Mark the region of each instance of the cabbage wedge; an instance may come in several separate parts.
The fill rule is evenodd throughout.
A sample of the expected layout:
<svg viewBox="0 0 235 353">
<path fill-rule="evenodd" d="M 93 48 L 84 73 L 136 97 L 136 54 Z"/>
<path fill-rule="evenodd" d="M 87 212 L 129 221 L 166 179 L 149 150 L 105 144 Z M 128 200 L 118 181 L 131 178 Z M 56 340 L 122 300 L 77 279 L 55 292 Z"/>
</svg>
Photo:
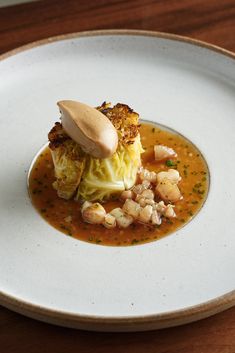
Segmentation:
<svg viewBox="0 0 235 353">
<path fill-rule="evenodd" d="M 139 130 L 139 122 L 138 124 L 139 115 L 126 105 L 120 103 L 111 108 L 110 104 L 104 103 L 97 109 L 107 116 L 117 130 L 119 139 L 117 150 L 111 157 L 103 159 L 97 159 L 83 152 L 79 145 L 72 140 L 64 131 L 62 126 L 59 122 L 53 127 L 48 136 L 50 142 L 49 146 L 51 150 L 55 171 L 56 180 L 52 186 L 57 190 L 58 196 L 67 199 L 74 197 L 75 199 L 101 202 L 118 197 L 121 192 L 126 189 L 130 189 L 136 183 L 137 171 L 141 164 L 141 154 L 143 151 L 140 139 Z"/>
</svg>

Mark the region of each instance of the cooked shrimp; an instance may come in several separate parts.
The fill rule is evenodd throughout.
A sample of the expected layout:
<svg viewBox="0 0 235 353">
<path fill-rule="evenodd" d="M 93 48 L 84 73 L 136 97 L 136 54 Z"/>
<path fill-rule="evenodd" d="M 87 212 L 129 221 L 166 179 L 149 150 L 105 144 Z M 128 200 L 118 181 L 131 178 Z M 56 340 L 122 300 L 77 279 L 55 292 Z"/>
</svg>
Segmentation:
<svg viewBox="0 0 235 353">
<path fill-rule="evenodd" d="M 124 204 L 123 207 L 123 211 L 127 214 L 131 216 L 135 219 L 138 218 L 139 212 L 141 208 L 139 204 L 139 203 L 136 202 L 130 199 L 127 199 Z"/>
<path fill-rule="evenodd" d="M 133 187 L 132 190 L 135 194 L 141 194 L 143 191 L 148 189 L 150 185 L 150 182 L 146 180 L 145 180 L 141 183 L 143 184 L 138 184 Z"/>
<path fill-rule="evenodd" d="M 164 216 L 168 218 L 175 218 L 176 216 L 174 209 L 174 205 L 168 204 L 165 209 L 164 212 Z"/>
<path fill-rule="evenodd" d="M 152 172 L 148 170 L 143 168 L 142 166 L 139 171 L 139 176 L 142 181 L 146 180 L 152 183 L 155 183 L 157 179 L 155 178 L 157 178 L 157 174 L 153 171 Z"/>
<path fill-rule="evenodd" d="M 148 204 L 153 205 L 154 203 L 154 194 L 152 190 L 148 189 L 147 190 L 143 190 L 142 193 L 136 195 L 135 201 L 139 203 L 141 206 L 142 207 L 146 206 Z"/>
<path fill-rule="evenodd" d="M 132 190 L 125 190 L 121 193 L 120 198 L 121 200 L 125 200 L 124 201 L 128 199 L 132 199 L 134 196 L 134 194 Z"/>
<path fill-rule="evenodd" d="M 90 205 L 84 209 L 83 208 L 82 214 L 83 220 L 88 223 L 93 224 L 102 224 L 105 218 L 106 212 L 102 205 L 98 203 L 93 203 L 95 204 Z"/>
<path fill-rule="evenodd" d="M 114 208 L 114 209 L 110 211 L 110 214 L 115 217 L 115 219 L 119 218 L 119 217 L 123 216 L 124 213 L 122 209 L 118 207 L 119 208 Z"/>
<path fill-rule="evenodd" d="M 156 145 L 154 146 L 154 150 L 155 160 L 158 161 L 162 161 L 171 158 L 177 157 L 177 154 L 173 149 L 163 145 Z"/>
<path fill-rule="evenodd" d="M 144 206 L 148 205 L 154 206 L 155 203 L 154 200 L 143 197 L 141 195 L 137 195 L 136 199 L 136 203 L 137 201 L 141 207 L 146 207 Z"/>
<path fill-rule="evenodd" d="M 151 217 L 151 223 L 154 225 L 160 225 L 161 223 L 161 218 L 157 211 L 155 210 L 153 210 Z"/>
<path fill-rule="evenodd" d="M 105 218 L 103 222 L 103 224 L 106 228 L 111 229 L 116 227 L 116 220 L 114 216 L 109 213 L 108 212 L 105 216 Z"/>
<path fill-rule="evenodd" d="M 151 205 L 146 205 L 145 207 L 140 210 L 138 219 L 139 221 L 144 223 L 148 223 L 150 222 L 153 211 L 153 209 Z"/>
<path fill-rule="evenodd" d="M 165 179 L 166 179 L 172 182 L 173 183 L 177 184 L 181 179 L 180 175 L 178 171 L 174 169 L 169 169 L 168 171 L 164 171 L 157 173 L 157 182 L 159 183 Z"/>
<path fill-rule="evenodd" d="M 163 179 L 156 187 L 156 189 L 155 189 L 158 196 L 165 201 L 170 202 L 175 202 L 183 198 L 180 191 L 177 185 L 173 183 L 167 179 Z"/>
<path fill-rule="evenodd" d="M 145 189 L 148 189 L 151 185 L 151 183 L 147 180 L 143 180 L 142 184 Z"/>
<path fill-rule="evenodd" d="M 141 194 L 142 197 L 154 200 L 154 192 L 152 190 L 148 189 L 149 190 L 144 190 Z"/>
<path fill-rule="evenodd" d="M 82 212 L 88 207 L 92 205 L 92 203 L 88 201 L 86 201 L 82 204 L 81 208 L 81 212 Z"/>
<path fill-rule="evenodd" d="M 133 217 L 130 216 L 125 214 L 123 210 L 120 208 L 114 208 L 110 213 L 111 215 L 115 217 L 117 224 L 120 228 L 126 228 L 134 221 Z"/>
<path fill-rule="evenodd" d="M 116 218 L 117 223 L 120 228 L 126 228 L 131 224 L 132 224 L 134 220 L 133 219 L 131 216 L 127 215 L 123 215 L 123 216 L 117 219 Z"/>
<path fill-rule="evenodd" d="M 164 212 L 166 208 L 166 206 L 163 201 L 159 201 L 161 202 L 155 203 L 154 208 L 154 209 L 160 213 L 160 214 L 164 214 Z"/>
</svg>

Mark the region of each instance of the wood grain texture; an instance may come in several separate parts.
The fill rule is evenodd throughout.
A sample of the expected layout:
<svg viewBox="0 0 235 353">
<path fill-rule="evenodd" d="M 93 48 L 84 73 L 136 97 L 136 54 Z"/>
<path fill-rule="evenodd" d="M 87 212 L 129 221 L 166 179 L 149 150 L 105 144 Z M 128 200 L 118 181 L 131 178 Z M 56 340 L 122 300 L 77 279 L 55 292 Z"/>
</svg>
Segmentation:
<svg viewBox="0 0 235 353">
<path fill-rule="evenodd" d="M 58 34 L 93 29 L 121 28 L 155 30 L 189 36 L 216 44 L 230 50 L 235 50 L 235 0 L 211 0 L 207 1 L 201 0 L 160 0 L 156 1 L 150 0 L 99 0 L 93 1 L 81 0 L 77 1 L 73 0 L 45 0 L 36 2 L 0 9 L 0 53 L 1 53 L 26 43 Z"/>
<path fill-rule="evenodd" d="M 179 34 L 206 41 L 223 47 L 229 50 L 235 51 L 235 0 L 180 0 L 154 0 L 102 0 L 98 1 L 76 0 L 47 0 L 0 9 L 0 53 L 33 41 L 60 34 L 94 29 L 123 28 L 154 30 Z M 108 333 L 94 333 L 62 328 L 35 321 L 14 313 L 4 308 L 0 308 L 0 351 L 4 353 L 27 352 L 34 353 L 43 352 L 68 353 L 77 351 L 86 353 L 90 352 L 105 353 L 129 352 L 188 353 L 235 353 L 235 308 L 231 309 L 207 319 L 191 324 L 179 327 L 152 332 L 116 334 Z"/>
<path fill-rule="evenodd" d="M 90 352 L 103 353 L 109 352 L 116 353 L 133 352 L 138 353 L 142 352 L 151 353 L 155 352 L 160 353 L 235 353 L 235 308 L 201 321 L 192 324 L 179 327 L 161 330 L 138 333 L 98 333 L 82 331 L 58 327 L 29 319 L 2 308 L 0 318 L 0 340 L 1 352 L 8 353 L 24 352 L 37 353 L 45 352 L 64 353 L 71 353 L 76 351 L 84 353 L 92 353 Z"/>
</svg>

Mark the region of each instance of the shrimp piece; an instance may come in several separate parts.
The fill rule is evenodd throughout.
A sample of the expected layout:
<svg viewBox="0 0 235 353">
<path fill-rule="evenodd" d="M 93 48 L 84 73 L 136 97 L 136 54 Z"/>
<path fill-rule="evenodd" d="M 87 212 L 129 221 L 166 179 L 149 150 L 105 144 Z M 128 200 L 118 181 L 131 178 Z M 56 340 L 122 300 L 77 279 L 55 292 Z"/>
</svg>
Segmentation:
<svg viewBox="0 0 235 353">
<path fill-rule="evenodd" d="M 114 216 L 109 213 L 108 212 L 105 216 L 105 218 L 103 222 L 103 224 L 106 228 L 111 229 L 116 227 L 116 220 Z"/>
<path fill-rule="evenodd" d="M 141 167 L 139 171 L 139 175 L 141 180 L 143 181 L 146 180 L 150 182 L 151 183 L 156 183 L 157 178 L 157 174 L 153 171 L 150 171 Z"/>
<path fill-rule="evenodd" d="M 177 154 L 173 149 L 163 145 L 155 145 L 154 147 L 154 151 L 155 161 L 163 161 L 167 159 L 177 157 Z"/>
<path fill-rule="evenodd" d="M 177 185 L 173 183 L 167 179 L 164 179 L 157 185 L 155 190 L 157 195 L 162 199 L 165 201 L 170 202 L 175 202 L 183 198 L 180 191 Z"/>
<path fill-rule="evenodd" d="M 135 201 L 142 207 L 144 207 L 146 204 L 146 199 L 145 198 L 141 196 L 141 194 L 139 194 L 138 196 L 137 194 Z"/>
<path fill-rule="evenodd" d="M 142 193 L 137 195 L 135 199 L 136 203 L 137 202 L 143 207 L 148 204 L 153 205 L 155 203 L 154 200 L 154 194 L 152 190 L 148 189 L 143 191 L 142 192 Z"/>
<path fill-rule="evenodd" d="M 161 202 L 155 203 L 154 208 L 154 209 L 160 213 L 161 215 L 164 214 L 166 207 L 166 206 L 163 201 L 159 201 Z"/>
<path fill-rule="evenodd" d="M 132 190 L 125 190 L 121 193 L 120 198 L 120 199 L 124 201 L 128 199 L 132 199 L 134 196 L 134 194 Z"/>
<path fill-rule="evenodd" d="M 123 210 L 120 208 L 114 208 L 110 213 L 111 215 L 115 217 L 117 224 L 120 228 L 126 228 L 131 224 L 132 224 L 134 220 L 133 217 L 130 216 L 125 214 Z"/>
<path fill-rule="evenodd" d="M 157 211 L 155 210 L 153 210 L 151 217 L 151 223 L 154 225 L 160 225 L 161 223 L 161 218 Z"/>
<path fill-rule="evenodd" d="M 133 223 L 134 219 L 131 216 L 127 215 L 123 215 L 123 216 L 117 219 L 116 218 L 117 223 L 120 228 L 126 228 Z"/>
<path fill-rule="evenodd" d="M 176 217 L 176 215 L 174 209 L 175 206 L 171 204 L 165 205 L 163 201 L 158 202 L 160 203 L 155 203 L 154 207 L 153 207 L 159 214 L 164 216 L 168 218 L 172 218 Z"/>
<path fill-rule="evenodd" d="M 115 219 L 119 218 L 119 217 L 123 216 L 124 213 L 122 209 L 120 208 L 115 208 L 109 212 L 111 213 L 110 214 L 115 217 Z"/>
<path fill-rule="evenodd" d="M 147 180 L 143 180 L 142 184 L 145 189 L 148 189 L 151 185 L 151 183 Z"/>
<path fill-rule="evenodd" d="M 144 190 L 141 194 L 142 197 L 149 199 L 154 200 L 154 192 L 152 190 L 148 189 L 149 190 Z"/>
<path fill-rule="evenodd" d="M 158 173 L 157 176 L 157 182 L 159 183 L 166 179 L 172 182 L 173 183 L 177 184 L 181 179 L 181 177 L 178 171 L 174 169 L 170 169 L 167 171 L 163 171 Z"/>
<path fill-rule="evenodd" d="M 168 204 L 165 209 L 164 212 L 164 216 L 168 218 L 175 218 L 176 216 L 174 209 L 174 205 Z"/>
<path fill-rule="evenodd" d="M 122 209 L 123 209 L 124 212 L 130 216 L 131 216 L 135 219 L 137 219 L 139 214 L 140 209 L 141 209 L 140 205 L 136 202 L 130 199 L 127 199 L 124 204 Z"/>
<path fill-rule="evenodd" d="M 81 212 L 82 212 L 88 207 L 92 205 L 92 203 L 88 201 L 86 201 L 82 204 L 81 208 Z"/>
<path fill-rule="evenodd" d="M 140 194 L 145 190 L 147 190 L 150 186 L 150 182 L 146 180 L 145 180 L 141 183 L 143 184 L 138 184 L 133 187 L 132 190 L 135 194 Z"/>
<path fill-rule="evenodd" d="M 154 206 L 155 204 L 154 200 L 147 198 L 140 196 L 142 195 L 137 195 L 136 199 L 136 203 L 137 201 L 141 207 L 146 207 L 144 206 L 149 205 Z"/>
<path fill-rule="evenodd" d="M 151 205 L 146 205 L 145 207 L 140 210 L 138 219 L 139 221 L 144 223 L 148 223 L 150 222 L 153 211 L 153 209 Z"/>
<path fill-rule="evenodd" d="M 98 203 L 93 203 L 95 204 L 90 205 L 84 209 L 83 209 L 82 213 L 82 217 L 85 222 L 92 224 L 102 224 L 105 218 L 106 212 L 102 205 Z"/>
</svg>

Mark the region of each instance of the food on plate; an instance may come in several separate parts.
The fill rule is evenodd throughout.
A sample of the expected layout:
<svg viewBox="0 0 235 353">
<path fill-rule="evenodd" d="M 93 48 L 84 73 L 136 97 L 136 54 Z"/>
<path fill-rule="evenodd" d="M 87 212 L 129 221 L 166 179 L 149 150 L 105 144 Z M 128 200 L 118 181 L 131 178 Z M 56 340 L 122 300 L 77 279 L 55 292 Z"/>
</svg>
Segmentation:
<svg viewBox="0 0 235 353">
<path fill-rule="evenodd" d="M 154 148 L 154 152 L 155 160 L 157 161 L 161 161 L 177 157 L 177 154 L 173 149 L 163 145 L 155 145 Z"/>
<path fill-rule="evenodd" d="M 178 229 L 190 220 L 199 210 L 205 200 L 208 188 L 208 173 L 206 164 L 201 154 L 193 144 L 183 137 L 150 123 L 140 123 L 138 114 L 125 104 L 117 104 L 113 106 L 107 102 L 96 108 L 92 108 L 84 104 L 72 101 L 62 101 L 58 103 L 61 114 L 61 122 L 57 122 L 49 133 L 49 145 L 38 157 L 32 169 L 29 180 L 30 195 L 34 204 L 44 218 L 57 228 L 69 235 L 94 243 L 108 245 L 131 245 L 155 240 Z"/>
<path fill-rule="evenodd" d="M 68 135 L 63 126 L 63 122 L 68 115 L 75 116 L 82 113 L 83 109 L 87 112 L 87 106 L 76 105 L 75 102 L 67 101 L 58 102 L 58 104 L 63 113 L 62 124 L 57 122 L 49 133 L 49 146 L 51 150 L 55 169 L 56 180 L 53 185 L 58 192 L 58 196 L 67 199 L 74 197 L 77 199 L 91 201 L 98 201 L 102 202 L 118 195 L 124 190 L 129 189 L 135 184 L 138 169 L 141 164 L 141 158 L 140 156 L 143 151 L 140 140 L 138 123 L 139 115 L 126 105 L 122 104 L 118 104 L 113 107 L 109 104 L 104 103 L 103 105 L 97 108 L 97 116 L 90 110 L 92 117 L 91 121 L 86 124 L 86 130 L 90 133 L 89 140 L 82 139 L 82 145 L 78 144 L 73 138 Z M 101 150 L 105 145 L 106 151 L 108 146 L 112 146 L 111 150 L 101 158 Z M 79 140 L 80 133 L 80 129 L 73 126 L 74 130 L 72 136 L 76 136 Z M 99 124 L 95 125 L 95 121 L 100 119 L 100 115 L 104 117 Z M 90 154 L 89 143 L 91 143 L 92 154 Z M 102 132 L 107 129 L 106 133 L 102 135 Z M 105 136 L 111 134 L 109 139 Z M 96 146 L 99 152 L 97 155 Z M 109 123 L 113 127 L 110 129 Z M 97 135 L 99 142 L 97 144 Z"/>
<path fill-rule="evenodd" d="M 63 128 L 66 133 L 73 141 L 79 145 L 84 152 L 93 157 L 102 159 L 107 158 L 113 155 L 117 148 L 118 142 L 118 137 L 116 129 L 108 118 L 97 109 L 90 107 L 89 106 L 79 102 L 69 100 L 59 101 L 58 104 L 61 114 L 61 123 Z"/>
</svg>

